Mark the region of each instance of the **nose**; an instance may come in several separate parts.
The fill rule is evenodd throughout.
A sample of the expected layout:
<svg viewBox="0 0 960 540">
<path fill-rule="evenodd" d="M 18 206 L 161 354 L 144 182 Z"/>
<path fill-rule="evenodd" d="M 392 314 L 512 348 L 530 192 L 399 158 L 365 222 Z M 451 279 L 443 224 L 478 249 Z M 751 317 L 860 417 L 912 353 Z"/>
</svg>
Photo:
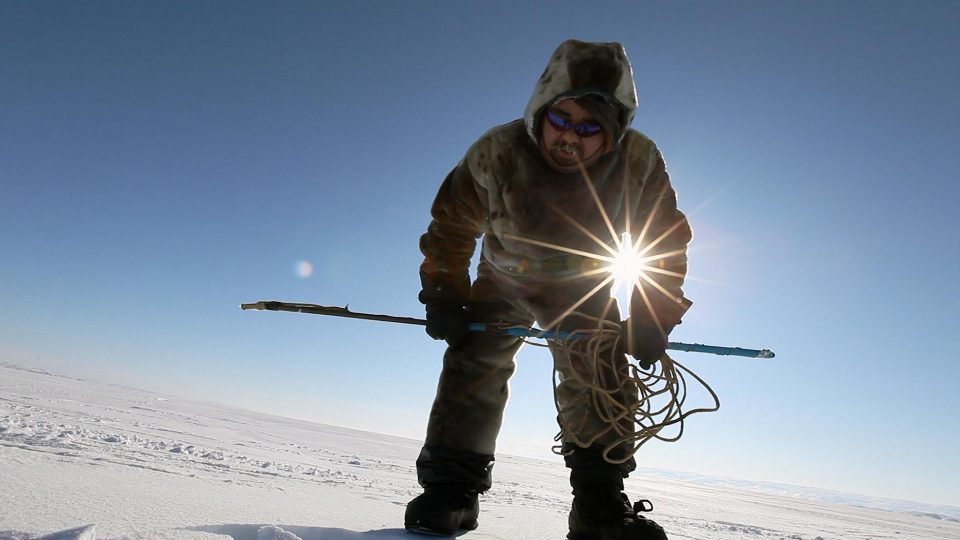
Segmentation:
<svg viewBox="0 0 960 540">
<path fill-rule="evenodd" d="M 570 129 L 560 132 L 560 140 L 566 143 L 576 143 L 580 141 L 580 137 L 571 129 Z"/>
</svg>

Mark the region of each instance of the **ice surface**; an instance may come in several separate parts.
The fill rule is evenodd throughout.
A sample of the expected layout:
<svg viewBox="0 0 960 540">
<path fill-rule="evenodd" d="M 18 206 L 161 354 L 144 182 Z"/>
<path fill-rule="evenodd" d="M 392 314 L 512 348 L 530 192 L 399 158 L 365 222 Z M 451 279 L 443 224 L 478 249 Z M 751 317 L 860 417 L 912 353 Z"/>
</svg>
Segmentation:
<svg viewBox="0 0 960 540">
<path fill-rule="evenodd" d="M 0 540 L 182 539 L 298 540 L 417 539 L 401 529 L 405 503 L 419 492 L 413 467 L 421 442 L 262 414 L 94 381 L 73 379 L 37 370 L 0 363 Z M 780 539 L 813 540 L 901 538 L 915 540 L 960 540 L 960 508 L 915 506 L 911 512 L 866 507 L 882 500 L 850 496 L 851 504 L 833 504 L 808 488 L 712 479 L 644 469 L 626 481 L 628 493 L 655 501 L 652 517 L 664 526 L 672 540 Z M 497 457 L 494 488 L 481 498 L 480 528 L 463 536 L 472 539 L 564 539 L 570 498 L 566 472 L 558 463 L 502 455 Z"/>
</svg>

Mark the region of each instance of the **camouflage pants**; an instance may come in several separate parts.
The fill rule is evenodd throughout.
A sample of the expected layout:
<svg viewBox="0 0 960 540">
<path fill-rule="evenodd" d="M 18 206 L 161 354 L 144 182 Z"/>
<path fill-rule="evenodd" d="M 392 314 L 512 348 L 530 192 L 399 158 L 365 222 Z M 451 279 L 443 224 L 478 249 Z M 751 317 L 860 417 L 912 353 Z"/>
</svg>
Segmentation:
<svg viewBox="0 0 960 540">
<path fill-rule="evenodd" d="M 458 482 L 477 486 L 478 492 L 489 488 L 491 466 L 509 392 L 509 381 L 515 370 L 515 356 L 523 343 L 519 338 L 491 333 L 474 332 L 458 347 L 449 347 L 444 356 L 436 397 L 431 410 L 424 449 L 418 461 L 420 484 Z M 581 283 L 546 284 L 510 278 L 481 263 L 471 294 L 471 320 L 477 322 L 531 325 L 535 320 L 544 325 L 555 320 L 595 286 L 595 282 Z M 611 427 L 594 410 L 589 392 L 571 370 L 583 371 L 586 366 L 576 365 L 576 355 L 563 354 L 554 346 L 550 346 L 558 376 L 557 397 L 560 410 L 557 421 L 565 431 L 575 430 L 575 438 L 581 440 L 598 437 L 596 443 L 608 443 L 615 439 L 602 435 Z M 609 298 L 609 292 L 603 288 L 576 309 L 586 316 L 620 321 L 616 303 Z M 559 325 L 561 331 L 595 327 L 597 322 L 578 316 L 568 316 Z M 626 370 L 627 363 L 622 351 L 608 351 L 616 360 L 610 370 Z M 625 404 L 636 397 L 636 388 L 623 388 L 620 398 Z M 566 446 L 571 447 L 572 440 L 565 440 Z"/>
</svg>

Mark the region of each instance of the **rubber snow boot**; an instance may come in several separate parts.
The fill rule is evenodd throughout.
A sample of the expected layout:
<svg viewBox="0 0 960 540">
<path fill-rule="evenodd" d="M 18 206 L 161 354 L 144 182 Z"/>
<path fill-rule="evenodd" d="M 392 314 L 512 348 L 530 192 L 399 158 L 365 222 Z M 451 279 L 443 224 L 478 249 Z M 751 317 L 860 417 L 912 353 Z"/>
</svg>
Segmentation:
<svg viewBox="0 0 960 540">
<path fill-rule="evenodd" d="M 645 500 L 632 506 L 627 495 L 623 493 L 625 471 L 615 466 L 582 460 L 588 453 L 581 453 L 579 463 L 574 459 L 567 462 L 575 465 L 571 471 L 570 482 L 573 489 L 574 498 L 568 521 L 569 527 L 568 540 L 668 540 L 665 532 L 659 525 L 638 513 L 652 510 L 652 504 Z"/>
<path fill-rule="evenodd" d="M 443 536 L 451 536 L 461 529 L 472 530 L 478 527 L 479 504 L 477 492 L 467 490 L 458 485 L 439 484 L 426 486 L 424 493 L 418 496 L 408 503 L 405 515 L 405 529 L 415 533 Z"/>
<path fill-rule="evenodd" d="M 661 526 L 639 514 L 639 511 L 653 509 L 648 501 L 641 501 L 632 507 L 627 496 L 621 492 L 614 497 L 610 493 L 602 496 L 588 495 L 575 496 L 569 516 L 569 527 L 568 540 L 667 540 L 667 536 Z"/>
</svg>

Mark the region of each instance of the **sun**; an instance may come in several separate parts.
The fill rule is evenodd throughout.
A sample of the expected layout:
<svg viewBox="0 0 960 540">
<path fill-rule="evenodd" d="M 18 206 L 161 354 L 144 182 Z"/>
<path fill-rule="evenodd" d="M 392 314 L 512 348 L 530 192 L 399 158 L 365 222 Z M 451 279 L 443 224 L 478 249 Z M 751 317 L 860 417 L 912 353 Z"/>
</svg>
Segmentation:
<svg viewBox="0 0 960 540">
<path fill-rule="evenodd" d="M 618 300 L 621 314 L 621 320 L 626 320 L 631 298 L 636 285 L 641 280 L 647 280 L 648 259 L 637 249 L 632 240 L 631 233 L 627 231 L 622 233 L 617 248 L 617 252 L 609 259 L 609 263 L 603 267 L 612 279 L 612 284 L 610 290 L 610 297 Z"/>
</svg>

